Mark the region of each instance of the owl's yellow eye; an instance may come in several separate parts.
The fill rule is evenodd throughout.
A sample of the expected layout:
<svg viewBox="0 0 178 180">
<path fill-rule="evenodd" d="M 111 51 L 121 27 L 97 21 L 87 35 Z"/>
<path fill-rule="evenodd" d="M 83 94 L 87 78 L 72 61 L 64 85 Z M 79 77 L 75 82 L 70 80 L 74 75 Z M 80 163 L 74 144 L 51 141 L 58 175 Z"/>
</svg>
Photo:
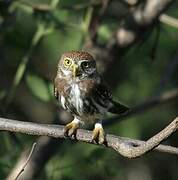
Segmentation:
<svg viewBox="0 0 178 180">
<path fill-rule="evenodd" d="M 70 59 L 65 59 L 64 62 L 65 67 L 66 66 L 70 66 L 72 62 L 71 61 Z"/>
</svg>

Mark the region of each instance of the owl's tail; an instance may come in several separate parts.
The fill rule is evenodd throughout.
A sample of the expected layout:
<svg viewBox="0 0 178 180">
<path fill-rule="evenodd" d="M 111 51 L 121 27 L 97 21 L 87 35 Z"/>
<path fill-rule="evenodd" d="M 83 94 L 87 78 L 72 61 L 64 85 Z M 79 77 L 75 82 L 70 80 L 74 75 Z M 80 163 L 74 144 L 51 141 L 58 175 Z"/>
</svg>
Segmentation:
<svg viewBox="0 0 178 180">
<path fill-rule="evenodd" d="M 116 114 L 122 114 L 127 112 L 131 109 L 130 108 L 126 106 L 121 104 L 118 102 L 112 101 L 112 104 L 108 111 L 111 113 Z"/>
</svg>

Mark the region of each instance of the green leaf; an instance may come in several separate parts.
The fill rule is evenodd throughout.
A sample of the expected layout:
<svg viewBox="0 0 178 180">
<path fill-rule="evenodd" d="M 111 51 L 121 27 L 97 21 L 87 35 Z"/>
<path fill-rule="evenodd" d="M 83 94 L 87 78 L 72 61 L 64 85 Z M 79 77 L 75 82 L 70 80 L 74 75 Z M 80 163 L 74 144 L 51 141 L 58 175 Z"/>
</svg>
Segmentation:
<svg viewBox="0 0 178 180">
<path fill-rule="evenodd" d="M 26 77 L 26 82 L 29 89 L 31 90 L 32 94 L 38 98 L 43 101 L 49 101 L 50 99 L 49 87 L 48 86 L 43 79 L 36 75 L 32 74 L 28 74 Z"/>
</svg>

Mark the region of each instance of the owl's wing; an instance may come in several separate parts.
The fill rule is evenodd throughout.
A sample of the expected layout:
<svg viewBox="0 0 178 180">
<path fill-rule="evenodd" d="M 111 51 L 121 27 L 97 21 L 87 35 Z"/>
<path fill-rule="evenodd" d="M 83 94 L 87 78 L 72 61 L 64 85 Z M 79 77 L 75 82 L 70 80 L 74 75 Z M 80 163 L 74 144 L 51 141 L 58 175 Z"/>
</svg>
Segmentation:
<svg viewBox="0 0 178 180">
<path fill-rule="evenodd" d="M 111 100 L 112 104 L 108 111 L 114 114 L 122 114 L 127 112 L 131 109 L 130 108 L 118 102 L 112 100 L 112 102 Z"/>
<path fill-rule="evenodd" d="M 121 103 L 113 101 L 111 92 L 108 89 L 104 84 L 97 84 L 93 90 L 93 96 L 94 100 L 97 104 L 103 108 L 107 109 L 108 112 L 115 114 L 120 114 L 124 113 L 130 109 L 124 105 L 121 104 Z"/>
</svg>

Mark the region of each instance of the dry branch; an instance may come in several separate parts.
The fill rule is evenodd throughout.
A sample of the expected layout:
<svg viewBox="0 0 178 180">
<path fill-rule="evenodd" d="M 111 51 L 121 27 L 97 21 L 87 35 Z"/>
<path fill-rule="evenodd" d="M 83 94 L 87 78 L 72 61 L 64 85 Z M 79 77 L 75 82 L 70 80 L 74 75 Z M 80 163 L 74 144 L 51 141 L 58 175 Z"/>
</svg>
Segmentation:
<svg viewBox="0 0 178 180">
<path fill-rule="evenodd" d="M 173 147 L 164 145 L 159 145 L 162 141 L 168 137 L 177 130 L 178 117 L 175 120 L 170 123 L 167 127 L 147 141 L 143 141 L 126 138 L 116 136 L 107 134 L 106 138 L 107 142 L 107 147 L 109 147 L 115 150 L 122 155 L 129 158 L 132 158 L 140 156 L 154 148 L 156 148 L 154 149 L 161 152 L 165 152 L 178 155 L 178 148 Z M 33 135 L 44 136 L 48 136 L 56 138 L 65 138 L 63 131 L 64 126 L 58 125 L 40 124 L 29 122 L 25 122 L 14 120 L 2 118 L 0 118 L 0 130 L 3 130 L 13 132 L 18 132 Z M 71 137 L 73 138 L 72 139 L 89 143 L 93 144 L 97 144 L 91 141 L 92 132 L 87 130 L 79 129 L 76 134 L 76 138 Z"/>
</svg>

